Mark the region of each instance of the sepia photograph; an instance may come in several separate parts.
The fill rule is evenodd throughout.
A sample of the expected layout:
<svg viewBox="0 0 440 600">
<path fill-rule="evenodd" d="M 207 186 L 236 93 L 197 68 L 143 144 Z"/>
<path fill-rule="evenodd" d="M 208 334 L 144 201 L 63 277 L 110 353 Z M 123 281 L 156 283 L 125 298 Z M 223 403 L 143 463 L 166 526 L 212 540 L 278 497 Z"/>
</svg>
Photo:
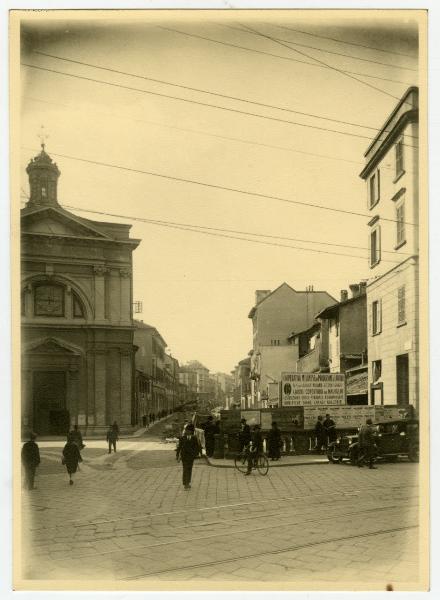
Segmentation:
<svg viewBox="0 0 440 600">
<path fill-rule="evenodd" d="M 14 516 L 14 590 L 254 590 L 427 591 L 429 587 L 429 427 L 427 105 L 427 10 L 224 10 L 10 10 L 11 227 L 12 289 Z"/>
</svg>

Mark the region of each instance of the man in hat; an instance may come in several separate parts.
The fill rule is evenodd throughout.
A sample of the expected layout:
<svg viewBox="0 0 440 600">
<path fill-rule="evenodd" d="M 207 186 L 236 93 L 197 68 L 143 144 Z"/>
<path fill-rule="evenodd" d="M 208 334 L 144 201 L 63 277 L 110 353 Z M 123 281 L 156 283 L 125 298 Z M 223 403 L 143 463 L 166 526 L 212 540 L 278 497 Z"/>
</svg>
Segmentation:
<svg viewBox="0 0 440 600">
<path fill-rule="evenodd" d="M 191 487 L 191 482 L 193 463 L 195 459 L 200 453 L 200 446 L 197 438 L 194 432 L 194 425 L 191 423 L 186 426 L 184 434 L 180 439 L 176 451 L 176 459 L 177 461 L 181 460 L 183 469 L 182 474 L 182 480 L 185 490 L 189 490 Z"/>
<path fill-rule="evenodd" d="M 25 471 L 25 488 L 30 490 L 34 489 L 34 482 L 36 469 L 40 462 L 40 455 L 38 446 L 36 442 L 36 433 L 31 433 L 29 437 L 29 441 L 25 442 L 22 448 L 21 455 L 22 464 Z"/>
<path fill-rule="evenodd" d="M 238 433 L 240 452 L 242 452 L 243 451 L 245 447 L 247 447 L 251 439 L 251 434 L 249 425 L 247 425 L 246 419 L 242 418 L 240 424 L 241 428 L 239 434 Z"/>
<path fill-rule="evenodd" d="M 369 468 L 374 469 L 378 468 L 374 464 L 376 446 L 375 443 L 376 432 L 375 432 L 371 418 L 368 418 L 365 425 L 362 425 L 359 431 L 359 447 L 358 466 L 363 467 L 365 462 L 369 462 Z"/>
</svg>

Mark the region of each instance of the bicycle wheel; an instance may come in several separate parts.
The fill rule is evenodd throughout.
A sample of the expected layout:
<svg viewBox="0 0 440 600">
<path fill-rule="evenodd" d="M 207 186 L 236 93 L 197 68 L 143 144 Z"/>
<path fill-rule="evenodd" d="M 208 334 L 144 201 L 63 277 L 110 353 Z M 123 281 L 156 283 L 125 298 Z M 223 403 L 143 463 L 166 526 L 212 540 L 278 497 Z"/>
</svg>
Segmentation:
<svg viewBox="0 0 440 600">
<path fill-rule="evenodd" d="M 266 456 L 264 455 L 259 455 L 257 461 L 257 468 L 259 473 L 264 476 L 268 473 L 269 467 L 269 462 Z"/>
<path fill-rule="evenodd" d="M 246 456 L 244 454 L 240 453 L 241 454 L 236 455 L 234 461 L 235 467 L 239 472 L 244 473 L 246 472 L 248 468 Z"/>
</svg>

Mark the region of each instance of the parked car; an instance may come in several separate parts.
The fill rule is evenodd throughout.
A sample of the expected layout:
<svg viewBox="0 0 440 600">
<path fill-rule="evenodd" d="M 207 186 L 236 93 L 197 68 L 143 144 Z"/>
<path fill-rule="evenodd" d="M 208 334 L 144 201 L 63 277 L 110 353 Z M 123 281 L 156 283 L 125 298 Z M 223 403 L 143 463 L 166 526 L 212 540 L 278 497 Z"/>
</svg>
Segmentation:
<svg viewBox="0 0 440 600">
<path fill-rule="evenodd" d="M 399 456 L 407 456 L 411 462 L 419 462 L 419 420 L 411 419 L 406 420 L 390 420 L 377 423 L 373 425 L 376 435 L 376 455 L 378 460 L 382 459 L 392 461 L 398 460 Z M 352 464 L 357 464 L 359 449 L 359 443 L 357 434 L 342 435 L 337 441 L 330 444 L 328 448 L 327 455 L 330 462 L 335 463 L 345 460 L 349 460 Z"/>
</svg>

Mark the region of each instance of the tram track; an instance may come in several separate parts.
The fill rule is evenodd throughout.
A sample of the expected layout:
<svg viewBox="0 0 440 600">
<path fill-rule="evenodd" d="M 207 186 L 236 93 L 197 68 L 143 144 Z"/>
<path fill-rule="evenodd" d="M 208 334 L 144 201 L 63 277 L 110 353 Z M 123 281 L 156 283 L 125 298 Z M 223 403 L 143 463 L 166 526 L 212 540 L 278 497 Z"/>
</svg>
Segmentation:
<svg viewBox="0 0 440 600">
<path fill-rule="evenodd" d="M 121 578 L 124 581 L 130 581 L 169 573 L 201 568 L 256 558 L 263 556 L 273 555 L 291 552 L 317 546 L 360 538 L 378 536 L 396 532 L 404 531 L 412 529 L 417 529 L 419 525 L 408 525 L 405 526 L 358 534 L 336 537 L 315 542 L 310 542 L 293 546 L 287 548 L 272 550 L 244 555 L 242 556 L 212 561 L 199 562 L 194 564 L 158 570 Z"/>
<path fill-rule="evenodd" d="M 152 513 L 147 513 L 109 519 L 97 519 L 93 521 L 89 520 L 79 519 L 63 521 L 62 525 L 53 525 L 49 527 L 34 527 L 28 528 L 34 533 L 43 532 L 59 529 L 66 529 L 68 526 L 77 528 L 104 525 L 127 521 L 136 521 L 145 520 L 156 517 L 169 517 L 218 510 L 243 508 L 254 505 L 271 504 L 275 502 L 289 502 L 297 500 L 305 500 L 308 498 L 317 498 L 321 497 L 330 498 L 334 497 L 345 498 L 350 498 L 373 491 L 377 491 L 384 490 L 388 492 L 414 488 L 418 489 L 419 485 L 414 485 L 394 486 L 369 486 L 361 487 L 355 490 L 345 491 L 314 493 L 291 496 L 270 498 L 254 500 L 249 501 L 200 507 L 192 507 L 175 511 L 171 511 Z M 410 498 L 418 497 L 418 495 L 407 497 Z M 40 506 L 40 510 L 44 507 Z"/>
<path fill-rule="evenodd" d="M 255 534 L 263 531 L 296 526 L 301 525 L 329 521 L 333 521 L 351 516 L 357 516 L 362 514 L 382 512 L 389 510 L 417 508 L 417 504 L 408 505 L 402 503 L 384 507 L 372 507 L 358 511 L 344 512 L 338 515 L 334 514 L 316 518 L 303 518 L 299 517 L 293 521 L 280 523 L 279 526 L 273 523 L 255 528 L 255 515 L 249 515 L 246 520 L 250 520 L 253 526 L 238 530 L 230 530 L 206 535 L 196 536 L 179 540 L 175 539 L 156 543 L 121 548 L 100 552 L 93 554 L 89 553 L 74 555 L 70 551 L 70 559 L 75 559 L 90 558 L 93 556 L 105 556 L 122 552 L 126 553 L 131 551 L 136 552 L 143 549 L 147 550 L 172 545 L 186 544 L 197 541 L 212 540 L 217 538 L 234 536 L 246 534 Z M 122 537 L 127 538 L 138 537 L 148 535 L 147 531 L 128 534 Z M 108 534 L 110 535 L 99 538 L 99 541 L 114 540 L 114 533 Z M 53 557 L 53 561 L 60 562 L 66 560 L 65 557 Z M 177 526 L 170 526 L 171 531 L 182 527 Z M 224 521 L 222 522 L 231 525 L 231 521 Z M 48 542 L 48 546 L 53 542 Z M 418 527 L 417 524 L 412 527 Z"/>
</svg>

